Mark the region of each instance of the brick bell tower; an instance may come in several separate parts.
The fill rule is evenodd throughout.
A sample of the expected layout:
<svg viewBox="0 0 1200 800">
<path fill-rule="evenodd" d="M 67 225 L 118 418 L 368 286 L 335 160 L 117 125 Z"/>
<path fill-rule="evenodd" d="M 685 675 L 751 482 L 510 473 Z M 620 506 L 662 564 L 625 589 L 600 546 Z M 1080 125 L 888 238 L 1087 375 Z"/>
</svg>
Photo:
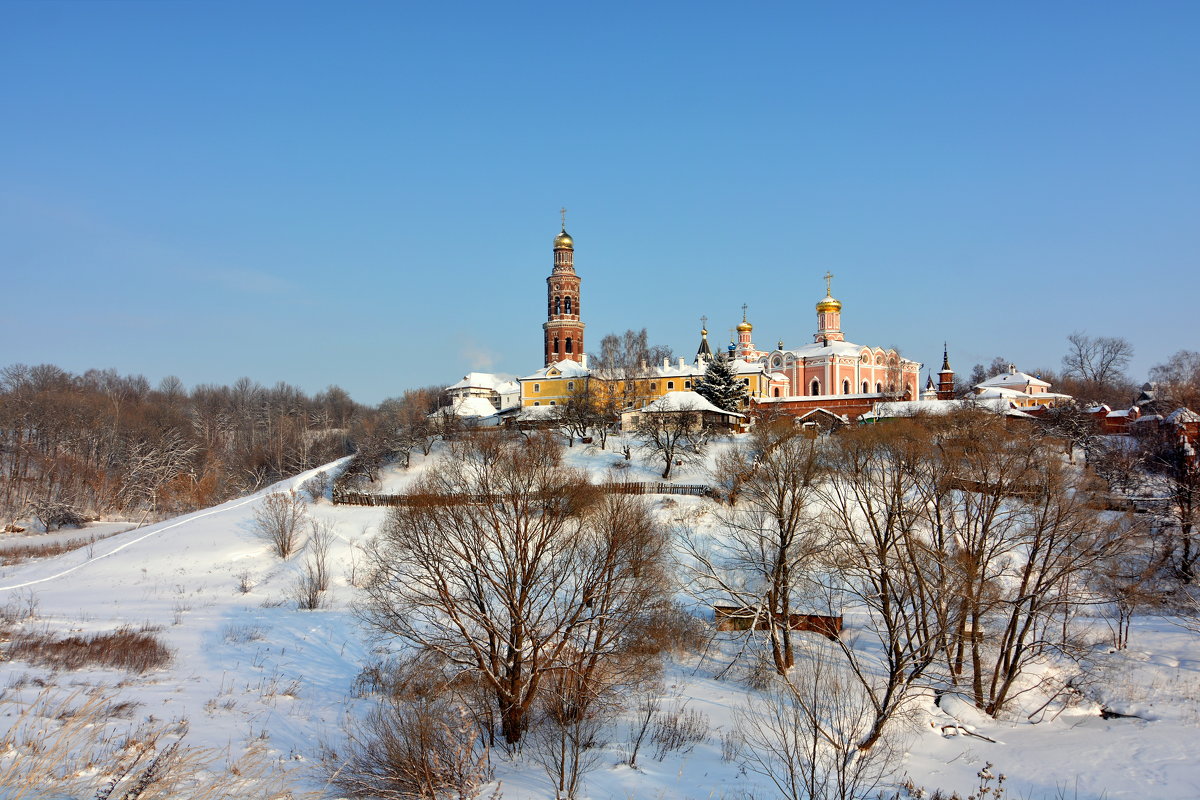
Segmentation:
<svg viewBox="0 0 1200 800">
<path fill-rule="evenodd" d="M 565 230 L 565 208 L 560 211 L 562 215 L 562 228 L 553 243 L 553 267 L 551 275 L 547 279 L 547 321 L 543 324 L 544 338 L 545 366 L 566 359 L 582 363 L 584 352 L 584 326 L 580 314 L 580 278 L 576 275 L 573 264 L 573 239 Z"/>
</svg>

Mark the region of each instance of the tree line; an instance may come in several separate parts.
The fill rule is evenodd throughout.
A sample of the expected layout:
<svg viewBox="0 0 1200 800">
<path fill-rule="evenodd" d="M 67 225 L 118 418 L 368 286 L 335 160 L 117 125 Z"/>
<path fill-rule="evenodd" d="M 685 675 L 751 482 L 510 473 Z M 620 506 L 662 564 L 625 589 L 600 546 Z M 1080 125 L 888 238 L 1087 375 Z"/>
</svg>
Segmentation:
<svg viewBox="0 0 1200 800">
<path fill-rule="evenodd" d="M 50 364 L 31 366 L 17 364 L 0 369 L 0 515 L 9 522 L 36 515 L 48 529 L 99 515 L 114 513 L 153 515 L 201 509 L 350 453 L 375 412 L 356 403 L 336 385 L 312 396 L 284 382 L 267 388 L 245 377 L 230 386 L 199 385 L 188 391 L 177 377 L 167 377 L 154 387 L 142 375 L 122 376 L 112 370 L 91 370 L 77 375 Z"/>
</svg>

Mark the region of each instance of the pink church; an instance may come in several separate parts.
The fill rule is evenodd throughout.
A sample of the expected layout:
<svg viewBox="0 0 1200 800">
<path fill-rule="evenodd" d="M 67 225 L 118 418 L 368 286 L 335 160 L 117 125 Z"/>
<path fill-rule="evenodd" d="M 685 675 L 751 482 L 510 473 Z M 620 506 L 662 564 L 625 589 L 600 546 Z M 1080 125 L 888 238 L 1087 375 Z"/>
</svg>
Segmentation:
<svg viewBox="0 0 1200 800">
<path fill-rule="evenodd" d="M 842 303 L 831 296 L 829 284 L 832 275 L 826 274 L 827 295 L 816 304 L 817 326 L 813 343 L 790 349 L 779 348 L 769 353 L 756 350 L 750 340 L 752 327 L 747 321 L 738 326 L 738 341 L 734 353 L 737 359 L 762 364 L 768 380 L 767 396 L 758 398 L 757 403 L 797 416 L 805 416 L 818 409 L 853 420 L 883 400 L 916 400 L 919 395 L 920 363 L 903 358 L 894 350 L 855 344 L 847 341 L 841 329 Z"/>
</svg>

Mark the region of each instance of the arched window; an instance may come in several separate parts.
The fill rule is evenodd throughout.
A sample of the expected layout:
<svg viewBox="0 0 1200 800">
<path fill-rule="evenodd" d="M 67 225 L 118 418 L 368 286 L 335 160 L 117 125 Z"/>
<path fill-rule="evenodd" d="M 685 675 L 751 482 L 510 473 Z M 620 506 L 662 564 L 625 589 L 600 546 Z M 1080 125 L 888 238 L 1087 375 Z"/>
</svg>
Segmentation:
<svg viewBox="0 0 1200 800">
<path fill-rule="evenodd" d="M 667 384 L 667 389 L 670 390 L 674 389 L 674 382 L 672 381 L 668 381 Z"/>
<path fill-rule="evenodd" d="M 567 337 L 565 341 L 565 352 L 569 354 L 569 353 L 573 353 L 573 341 L 571 337 Z"/>
<path fill-rule="evenodd" d="M 869 393 L 869 384 L 867 381 L 863 381 L 862 386 L 862 393 L 865 394 Z"/>
<path fill-rule="evenodd" d="M 889 393 L 895 393 L 895 384 L 893 383 L 889 383 L 889 385 L 888 389 Z"/>
<path fill-rule="evenodd" d="M 876 393 L 882 393 L 883 389 L 882 384 L 878 382 L 876 384 Z"/>
<path fill-rule="evenodd" d="M 555 315 L 561 314 L 561 297 L 555 297 L 554 306 L 554 311 Z"/>
<path fill-rule="evenodd" d="M 848 380 L 843 380 L 843 394 L 850 394 L 850 384 Z"/>
<path fill-rule="evenodd" d="M 540 401 L 536 401 L 532 404 L 535 406 L 540 406 Z"/>
<path fill-rule="evenodd" d="M 553 342 L 553 353 L 559 353 L 560 349 L 560 344 L 559 337 L 555 336 Z"/>
<path fill-rule="evenodd" d="M 776 387 L 773 391 L 775 397 L 779 397 L 780 395 L 780 388 Z"/>
<path fill-rule="evenodd" d="M 810 386 L 810 394 L 813 396 L 818 396 L 820 393 L 820 385 L 818 379 L 813 379 Z"/>
<path fill-rule="evenodd" d="M 565 313 L 569 315 L 572 314 L 572 299 L 569 295 L 565 299 Z"/>
</svg>

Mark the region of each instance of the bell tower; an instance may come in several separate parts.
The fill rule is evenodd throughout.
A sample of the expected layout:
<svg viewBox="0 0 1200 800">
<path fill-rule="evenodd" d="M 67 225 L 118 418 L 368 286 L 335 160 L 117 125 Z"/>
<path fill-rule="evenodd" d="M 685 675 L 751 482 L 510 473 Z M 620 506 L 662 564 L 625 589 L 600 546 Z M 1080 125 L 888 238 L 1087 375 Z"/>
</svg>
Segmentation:
<svg viewBox="0 0 1200 800">
<path fill-rule="evenodd" d="M 581 298 L 580 288 L 581 280 L 576 274 L 573 264 L 573 239 L 565 230 L 565 208 L 560 210 L 563 220 L 560 232 L 553 240 L 553 266 L 551 275 L 547 279 L 547 320 L 543 325 L 545 366 L 565 359 L 583 363 L 584 350 L 584 324 L 581 320 L 580 310 Z"/>
</svg>

